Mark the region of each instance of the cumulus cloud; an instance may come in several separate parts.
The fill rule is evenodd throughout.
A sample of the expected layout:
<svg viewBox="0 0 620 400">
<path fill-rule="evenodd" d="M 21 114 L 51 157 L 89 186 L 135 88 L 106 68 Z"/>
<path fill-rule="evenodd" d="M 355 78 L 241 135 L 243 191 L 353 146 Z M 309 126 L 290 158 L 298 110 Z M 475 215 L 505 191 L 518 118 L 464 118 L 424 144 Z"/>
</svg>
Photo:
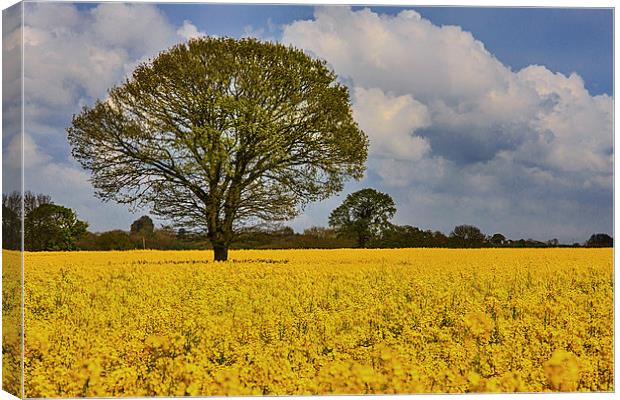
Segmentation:
<svg viewBox="0 0 620 400">
<path fill-rule="evenodd" d="M 354 12 L 346 7 L 321 7 L 315 11 L 315 20 L 297 21 L 283 28 L 283 41 L 307 49 L 326 60 L 340 73 L 349 76 L 359 85 L 365 87 L 379 87 L 397 94 L 409 94 L 411 89 L 415 89 L 415 98 L 423 100 L 439 99 L 454 102 L 484 95 L 489 90 L 505 84 L 508 70 L 487 51 L 482 43 L 474 39 L 472 35 L 455 26 L 438 27 L 411 10 L 403 11 L 397 16 L 380 15 L 367 9 Z"/>
<path fill-rule="evenodd" d="M 357 87 L 354 92 L 355 103 L 353 109 L 355 119 L 363 130 L 368 132 L 370 143 L 370 151 L 378 157 L 419 160 L 431 149 L 427 140 L 415 135 L 416 130 L 429 126 L 430 122 L 430 116 L 426 106 L 414 99 L 410 95 L 396 96 L 386 94 L 378 88 L 368 89 Z"/>
<path fill-rule="evenodd" d="M 56 107 L 63 106 L 73 107 L 81 101 L 86 101 L 104 96 L 110 85 L 117 83 L 133 69 L 137 63 L 182 40 L 187 29 L 177 31 L 156 7 L 144 4 L 103 3 L 89 10 L 79 11 L 74 5 L 49 3 L 28 3 L 26 7 L 24 36 L 25 68 L 25 91 L 28 102 Z"/>
<path fill-rule="evenodd" d="M 200 32 L 197 27 L 187 20 L 184 20 L 183 25 L 175 32 L 180 36 L 188 40 L 194 38 L 207 35 L 205 32 Z"/>
<path fill-rule="evenodd" d="M 71 159 L 65 129 L 70 124 L 71 116 L 79 112 L 82 106 L 104 97 L 109 88 L 121 82 L 137 65 L 174 44 L 202 34 L 189 20 L 176 28 L 156 6 L 144 4 L 103 3 L 93 7 L 80 10 L 75 5 L 58 3 L 29 3 L 25 5 L 24 33 L 23 31 L 25 68 L 24 74 L 25 120 L 23 144 L 26 189 L 50 194 L 55 201 L 75 208 L 80 216 L 90 222 L 93 229 L 100 230 L 124 227 L 132 217 L 126 207 L 113 204 L 103 204 L 94 197 L 88 174 Z M 22 137 L 17 134 L 3 150 L 5 168 L 21 164 Z M 12 26 L 12 33 L 8 33 L 10 45 L 22 35 Z M 4 46 L 5 56 L 16 47 Z M 7 112 L 9 104 L 5 102 L 3 106 Z"/>
<path fill-rule="evenodd" d="M 445 223 L 477 223 L 509 233 L 536 232 L 571 238 L 578 232 L 581 238 L 593 229 L 612 231 L 611 211 L 613 160 L 613 99 L 607 95 L 591 96 L 585 88 L 582 78 L 575 73 L 566 76 L 536 64 L 515 72 L 500 62 L 470 33 L 456 26 L 436 26 L 415 11 L 407 10 L 395 15 L 381 15 L 367 9 L 354 11 L 347 7 L 323 7 L 316 10 L 314 20 L 296 21 L 284 27 L 282 40 L 325 60 L 353 90 L 353 109 L 360 125 L 369 136 L 371 145 L 367 183 L 385 187 L 396 196 L 401 208 L 397 216 L 403 221 L 450 229 Z M 540 229 L 540 221 L 547 221 L 548 227 Z"/>
</svg>

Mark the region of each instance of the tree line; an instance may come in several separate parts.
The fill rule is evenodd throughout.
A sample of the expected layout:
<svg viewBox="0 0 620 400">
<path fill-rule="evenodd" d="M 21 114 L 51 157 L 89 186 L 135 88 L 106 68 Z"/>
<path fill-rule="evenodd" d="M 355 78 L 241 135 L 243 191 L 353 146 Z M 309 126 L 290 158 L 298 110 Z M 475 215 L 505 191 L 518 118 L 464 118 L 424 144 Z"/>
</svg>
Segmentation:
<svg viewBox="0 0 620 400">
<path fill-rule="evenodd" d="M 613 247 L 613 240 L 609 235 L 602 233 L 593 234 L 585 243 L 562 244 L 556 239 L 541 241 L 530 239 L 508 239 L 502 233 L 485 234 L 478 227 L 471 225 L 458 225 L 447 235 L 439 231 L 425 230 L 409 225 L 397 225 L 390 221 L 396 212 L 395 203 L 389 195 L 367 188 L 348 195 L 341 205 L 331 212 L 328 227 L 313 226 L 298 234 L 290 227 L 277 224 L 250 227 L 240 230 L 231 241 L 230 248 L 237 249 L 370 248 L 414 248 L 418 247 L 473 248 L 508 247 L 518 248 L 539 247 Z M 3 249 L 21 249 L 21 226 L 22 208 L 24 219 L 24 246 L 27 251 L 112 250 L 156 249 L 166 250 L 213 249 L 208 235 L 203 232 L 163 225 L 157 228 L 149 216 L 140 216 L 125 230 L 120 229 L 97 233 L 87 231 L 88 224 L 78 219 L 74 211 L 61 205 L 54 204 L 50 196 L 26 191 L 23 197 L 17 192 L 2 196 Z"/>
</svg>

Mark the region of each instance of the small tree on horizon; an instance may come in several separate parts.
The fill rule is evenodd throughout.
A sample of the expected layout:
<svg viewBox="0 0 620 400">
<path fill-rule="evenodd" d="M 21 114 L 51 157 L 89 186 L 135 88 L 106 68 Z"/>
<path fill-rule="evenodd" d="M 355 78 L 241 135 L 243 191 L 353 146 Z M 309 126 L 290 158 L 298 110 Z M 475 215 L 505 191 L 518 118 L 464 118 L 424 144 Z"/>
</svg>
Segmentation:
<svg viewBox="0 0 620 400">
<path fill-rule="evenodd" d="M 610 235 L 602 233 L 592 234 L 591 236 L 586 243 L 587 248 L 588 247 L 613 247 L 613 239 Z"/>
<path fill-rule="evenodd" d="M 450 234 L 450 238 L 454 241 L 457 246 L 462 246 L 469 247 L 471 246 L 478 247 L 483 245 L 485 239 L 485 236 L 478 227 L 471 225 L 457 225 L 454 229 Z"/>
<path fill-rule="evenodd" d="M 341 235 L 352 236 L 357 240 L 358 246 L 363 248 L 367 246 L 371 240 L 380 236 L 382 232 L 390 227 L 390 220 L 396 212 L 395 204 L 392 198 L 387 194 L 379 192 L 371 188 L 366 188 L 348 195 L 342 204 L 331 212 L 329 219 L 329 226 L 336 229 Z"/>
<path fill-rule="evenodd" d="M 135 234 L 152 235 L 154 231 L 155 227 L 153 222 L 150 217 L 145 215 L 146 216 L 142 216 L 133 222 L 130 227 L 130 233 Z"/>
<path fill-rule="evenodd" d="M 499 233 L 494 233 L 488 240 L 489 242 L 495 246 L 500 246 L 505 244 L 507 239 L 506 238 L 503 234 Z"/>
<path fill-rule="evenodd" d="M 110 90 L 108 98 L 74 116 L 68 135 L 73 155 L 83 167 L 91 172 L 91 181 L 99 199 L 135 206 L 149 206 L 153 214 L 175 222 L 177 226 L 205 231 L 214 249 L 214 260 L 227 260 L 229 246 L 239 228 L 264 221 L 282 221 L 294 218 L 307 203 L 325 199 L 342 190 L 346 180 L 362 178 L 367 157 L 368 139 L 353 120 L 348 90 L 322 60 L 313 59 L 300 50 L 280 44 L 263 42 L 253 39 L 209 38 L 203 37 L 177 45 L 137 67 L 130 79 Z"/>
</svg>

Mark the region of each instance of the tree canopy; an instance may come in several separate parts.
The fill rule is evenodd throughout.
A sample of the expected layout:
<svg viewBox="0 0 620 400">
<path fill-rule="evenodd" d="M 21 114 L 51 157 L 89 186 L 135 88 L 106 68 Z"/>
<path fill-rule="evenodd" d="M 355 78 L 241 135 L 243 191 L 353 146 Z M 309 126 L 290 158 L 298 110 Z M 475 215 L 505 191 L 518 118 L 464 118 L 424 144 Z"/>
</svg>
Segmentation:
<svg viewBox="0 0 620 400">
<path fill-rule="evenodd" d="M 489 238 L 489 242 L 494 245 L 498 246 L 502 245 L 506 242 L 506 238 L 503 234 L 499 233 L 495 233 Z"/>
<path fill-rule="evenodd" d="M 135 234 L 152 235 L 154 231 L 155 227 L 153 222 L 150 217 L 145 215 L 146 216 L 142 216 L 133 222 L 130 227 L 130 233 Z"/>
<path fill-rule="evenodd" d="M 21 249 L 22 243 L 22 218 L 27 218 L 30 213 L 38 207 L 42 205 L 51 203 L 51 196 L 40 193 L 36 194 L 30 191 L 25 191 L 23 194 L 17 190 L 2 196 L 2 247 L 5 249 L 12 249 L 14 250 Z"/>
<path fill-rule="evenodd" d="M 337 230 L 340 234 L 354 236 L 358 243 L 359 247 L 366 247 L 372 239 L 379 237 L 383 231 L 387 230 L 390 226 L 389 221 L 396 212 L 395 204 L 392 198 L 387 194 L 379 192 L 371 188 L 366 188 L 353 193 L 349 194 L 341 205 L 332 211 L 329 218 L 329 225 Z"/>
<path fill-rule="evenodd" d="M 78 220 L 76 214 L 70 209 L 62 206 L 49 203 L 41 204 L 41 205 L 29 212 L 24 221 L 25 229 L 24 246 L 26 250 L 33 251 L 56 251 L 75 250 L 77 241 L 81 236 L 85 234 L 88 226 L 85 222 Z"/>
<path fill-rule="evenodd" d="M 592 234 L 591 237 L 586 241 L 586 246 L 591 247 L 613 247 L 613 238 L 607 234 L 602 233 Z"/>
<path fill-rule="evenodd" d="M 478 227 L 471 225 L 457 225 L 451 233 L 450 237 L 454 239 L 457 245 L 465 247 L 477 247 L 481 246 L 485 240 L 485 236 Z"/>
<path fill-rule="evenodd" d="M 149 206 L 154 214 L 184 226 L 206 231 L 215 251 L 215 260 L 227 259 L 227 249 L 238 227 L 262 221 L 274 221 L 294 218 L 306 203 L 324 199 L 341 190 L 346 180 L 362 178 L 369 140 L 353 119 L 348 90 L 322 60 L 313 59 L 300 50 L 279 44 L 249 39 L 212 38 L 202 37 L 175 46 L 137 67 L 130 79 L 111 89 L 107 99 L 98 101 L 74 117 L 68 134 L 73 156 L 89 171 L 97 196 L 106 201 L 111 200 L 136 207 Z"/>
</svg>

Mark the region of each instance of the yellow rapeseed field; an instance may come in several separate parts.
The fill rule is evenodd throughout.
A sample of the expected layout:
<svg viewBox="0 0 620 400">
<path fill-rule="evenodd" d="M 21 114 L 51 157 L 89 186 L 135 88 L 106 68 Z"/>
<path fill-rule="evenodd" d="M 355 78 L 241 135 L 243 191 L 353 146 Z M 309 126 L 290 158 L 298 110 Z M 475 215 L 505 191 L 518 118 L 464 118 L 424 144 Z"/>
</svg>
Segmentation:
<svg viewBox="0 0 620 400">
<path fill-rule="evenodd" d="M 465 250 L 437 249 L 374 250 L 276 250 L 232 251 L 230 262 L 212 263 L 210 251 L 165 251 L 26 253 L 25 341 L 25 393 L 27 397 L 289 394 L 476 392 L 491 391 L 613 391 L 613 254 L 611 249 L 495 249 Z"/>
</svg>

